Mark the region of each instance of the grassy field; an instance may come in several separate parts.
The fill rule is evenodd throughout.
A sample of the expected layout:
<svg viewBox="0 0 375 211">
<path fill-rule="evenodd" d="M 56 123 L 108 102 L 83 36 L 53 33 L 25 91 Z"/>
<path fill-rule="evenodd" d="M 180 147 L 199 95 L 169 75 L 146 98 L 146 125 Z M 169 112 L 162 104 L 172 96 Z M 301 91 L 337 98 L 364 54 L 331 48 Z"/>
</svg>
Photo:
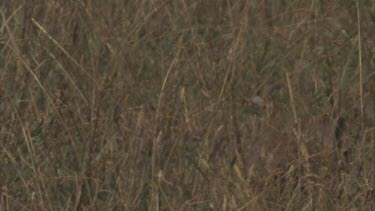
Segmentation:
<svg viewBox="0 0 375 211">
<path fill-rule="evenodd" d="M 335 1 L 309 0 L 279 1 L 265 0 L 231 1 L 139 0 L 135 1 L 103 0 L 10 0 L 0 2 L 0 210 L 300 210 L 375 210 L 375 0 Z"/>
</svg>

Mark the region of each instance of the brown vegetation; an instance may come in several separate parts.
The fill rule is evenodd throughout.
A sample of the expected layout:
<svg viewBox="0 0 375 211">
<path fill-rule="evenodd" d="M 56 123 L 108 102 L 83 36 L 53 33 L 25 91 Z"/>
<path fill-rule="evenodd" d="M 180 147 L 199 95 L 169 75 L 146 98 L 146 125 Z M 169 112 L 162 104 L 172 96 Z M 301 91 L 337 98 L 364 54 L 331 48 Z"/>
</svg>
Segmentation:
<svg viewBox="0 0 375 211">
<path fill-rule="evenodd" d="M 0 2 L 0 210 L 357 210 L 373 210 L 375 205 L 374 174 L 375 70 L 375 13 L 373 1 L 270 1 L 213 1 L 157 0 L 153 1 L 87 0 L 10 0 Z"/>
</svg>

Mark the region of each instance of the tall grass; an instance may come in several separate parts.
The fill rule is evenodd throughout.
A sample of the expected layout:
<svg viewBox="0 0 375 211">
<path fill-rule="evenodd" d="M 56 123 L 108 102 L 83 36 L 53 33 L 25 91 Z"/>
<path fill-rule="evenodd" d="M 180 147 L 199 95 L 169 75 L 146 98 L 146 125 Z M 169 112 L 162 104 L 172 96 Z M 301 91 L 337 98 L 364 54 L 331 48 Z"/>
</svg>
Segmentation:
<svg viewBox="0 0 375 211">
<path fill-rule="evenodd" d="M 357 210 L 371 210 L 375 208 L 375 132 L 375 82 L 374 78 L 375 60 L 375 3 L 371 1 L 254 1 L 163 1 L 39 0 L 31 1 L 14 0 L 1 2 L 0 50 L 0 210 Z M 329 147 L 331 154 L 322 154 Z"/>
</svg>

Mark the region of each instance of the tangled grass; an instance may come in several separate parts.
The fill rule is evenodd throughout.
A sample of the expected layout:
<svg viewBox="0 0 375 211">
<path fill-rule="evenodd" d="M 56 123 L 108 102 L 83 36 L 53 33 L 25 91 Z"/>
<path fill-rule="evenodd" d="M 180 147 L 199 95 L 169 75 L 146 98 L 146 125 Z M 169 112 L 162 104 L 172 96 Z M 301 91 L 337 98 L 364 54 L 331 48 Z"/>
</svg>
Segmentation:
<svg viewBox="0 0 375 211">
<path fill-rule="evenodd" d="M 255 1 L 214 1 L 156 0 L 152 1 L 88 0 L 38 0 L 32 1 L 14 0 L 1 2 L 0 57 L 0 210 L 374 210 L 375 202 L 374 177 L 375 67 L 375 18 L 374 1 Z"/>
</svg>

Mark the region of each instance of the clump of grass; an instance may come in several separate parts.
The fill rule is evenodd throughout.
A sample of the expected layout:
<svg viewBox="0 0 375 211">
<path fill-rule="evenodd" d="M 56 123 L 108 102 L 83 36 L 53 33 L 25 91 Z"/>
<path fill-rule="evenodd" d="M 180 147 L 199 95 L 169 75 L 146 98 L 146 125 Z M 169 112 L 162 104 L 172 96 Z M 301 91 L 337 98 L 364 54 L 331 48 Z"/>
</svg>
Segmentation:
<svg viewBox="0 0 375 211">
<path fill-rule="evenodd" d="M 375 202 L 374 183 L 374 84 L 372 70 L 374 66 L 373 34 L 374 14 L 373 6 L 368 2 L 316 2 L 296 1 L 285 3 L 269 1 L 207 1 L 197 2 L 175 1 L 111 1 L 14 1 L 1 3 L 0 44 L 1 48 L 0 71 L 0 179 L 0 209 L 5 210 L 124 210 L 295 210 L 308 209 L 315 210 L 348 209 L 373 210 Z"/>
</svg>

